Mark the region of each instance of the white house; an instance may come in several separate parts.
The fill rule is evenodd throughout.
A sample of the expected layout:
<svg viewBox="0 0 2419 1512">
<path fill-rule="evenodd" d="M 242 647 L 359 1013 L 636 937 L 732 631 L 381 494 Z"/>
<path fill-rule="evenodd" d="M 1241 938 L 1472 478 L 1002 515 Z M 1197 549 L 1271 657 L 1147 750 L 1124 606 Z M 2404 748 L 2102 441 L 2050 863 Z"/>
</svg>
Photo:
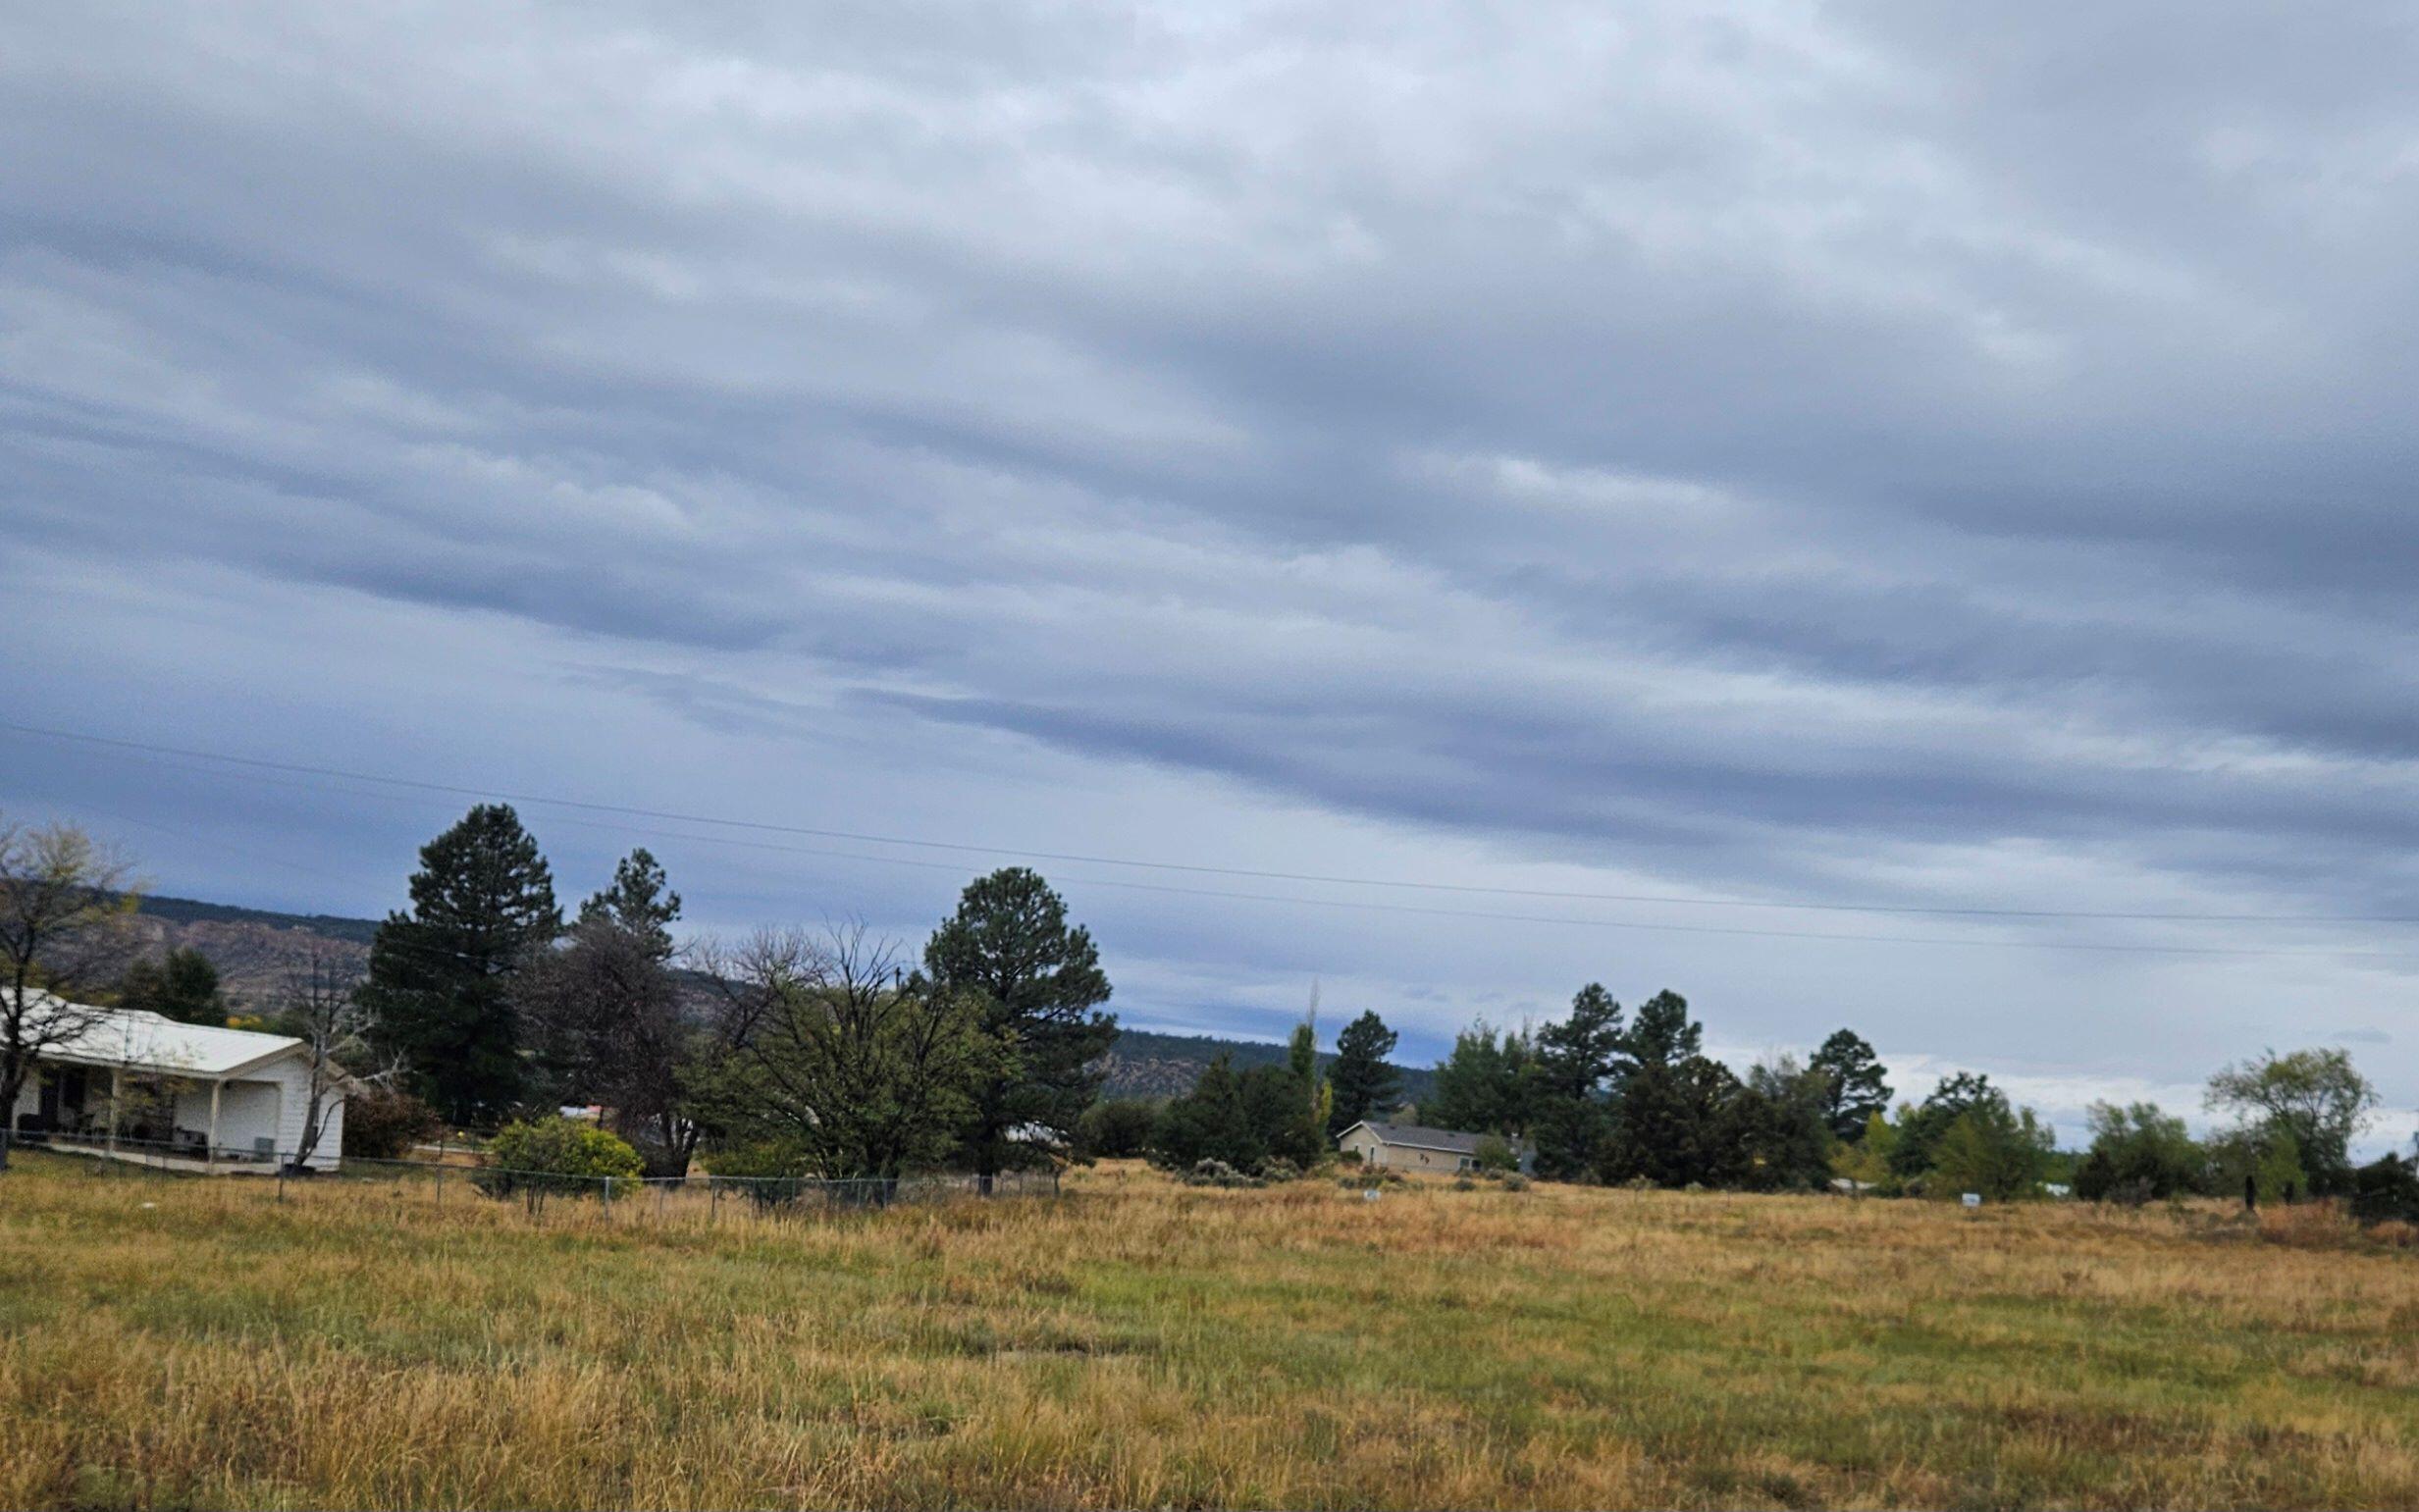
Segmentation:
<svg viewBox="0 0 2419 1512">
<path fill-rule="evenodd" d="M 79 1033 L 42 1052 L 11 1114 L 18 1137 L 219 1169 L 261 1168 L 292 1162 L 303 1140 L 313 1078 L 310 1051 L 303 1040 L 281 1035 L 183 1023 L 144 1011 L 76 1007 L 72 1011 L 86 1023 Z M 341 1152 L 346 1078 L 330 1067 L 322 1096 L 322 1132 L 306 1163 L 314 1169 L 335 1169 Z"/>
<path fill-rule="evenodd" d="M 1485 1135 L 1406 1124 L 1361 1121 L 1338 1135 L 1339 1149 L 1359 1154 L 1365 1165 L 1398 1171 L 1421 1171 L 1449 1173 L 1476 1171 L 1479 1146 Z M 1533 1167 L 1534 1151 L 1524 1142 L 1511 1145 L 1520 1171 L 1527 1172 Z"/>
</svg>

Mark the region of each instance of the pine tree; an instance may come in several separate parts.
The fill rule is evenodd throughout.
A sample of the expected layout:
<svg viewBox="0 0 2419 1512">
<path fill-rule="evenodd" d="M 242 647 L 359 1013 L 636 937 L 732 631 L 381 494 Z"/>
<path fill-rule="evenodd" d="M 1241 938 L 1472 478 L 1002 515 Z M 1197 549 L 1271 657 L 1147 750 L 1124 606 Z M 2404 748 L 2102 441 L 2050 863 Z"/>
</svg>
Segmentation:
<svg viewBox="0 0 2419 1512">
<path fill-rule="evenodd" d="M 1831 1078 L 1826 1100 L 1828 1123 L 1835 1137 L 1850 1144 L 1862 1138 L 1870 1116 L 1888 1109 L 1890 1090 L 1885 1069 L 1870 1044 L 1849 1029 L 1841 1028 L 1828 1037 L 1811 1060 L 1810 1067 Z"/>
<path fill-rule="evenodd" d="M 121 1003 L 127 1008 L 152 1012 L 181 1022 L 224 1027 L 230 1011 L 221 988 L 221 976 L 211 960 L 197 948 L 174 948 L 158 961 L 143 960 L 129 968 L 119 988 Z"/>
<path fill-rule="evenodd" d="M 1374 1012 L 1364 1012 L 1340 1032 L 1337 1055 L 1329 1072 L 1334 1096 L 1327 1129 L 1332 1137 L 1363 1121 L 1383 1118 L 1400 1103 L 1400 1078 L 1398 1070 L 1387 1061 L 1399 1039 Z"/>
<path fill-rule="evenodd" d="M 670 890 L 664 869 L 646 848 L 637 848 L 617 864 L 612 885 L 587 899 L 577 914 L 581 923 L 607 921 L 637 937 L 657 962 L 668 962 L 675 950 L 669 926 L 678 918 L 683 903 L 678 893 Z"/>
<path fill-rule="evenodd" d="M 1575 995 L 1568 1017 L 1541 1028 L 1537 1037 L 1537 1104 L 1534 1122 L 1537 1173 L 1550 1178 L 1570 1179 L 1592 1171 L 1600 1161 L 1609 1125 L 1608 1088 L 1622 1063 L 1626 1039 L 1622 1008 L 1600 983 L 1590 983 Z"/>
<path fill-rule="evenodd" d="M 1672 1067 L 1702 1053 L 1702 1026 L 1689 1019 L 1687 1000 L 1675 993 L 1664 989 L 1639 1006 L 1623 1047 L 1635 1065 Z"/>
<path fill-rule="evenodd" d="M 1032 870 L 1010 866 L 978 879 L 965 889 L 956 912 L 936 929 L 924 949 L 924 968 L 934 984 L 945 990 L 973 995 L 982 1005 L 983 1031 L 1005 1048 L 999 1069 L 979 1090 L 963 1138 L 963 1155 L 983 1175 L 1046 1158 L 1049 1147 L 1067 1145 L 1106 1075 L 1098 1063 L 1118 1036 L 1115 1016 L 1097 1011 L 1113 991 L 1087 930 L 1068 923 L 1063 900 Z"/>
<path fill-rule="evenodd" d="M 1452 1052 L 1436 1069 L 1433 1092 L 1422 1104 L 1422 1119 L 1442 1128 L 1517 1137 L 1527 1135 L 1532 1120 L 1536 1055 L 1525 1032 L 1498 1033 L 1483 1020 L 1457 1035 Z"/>
<path fill-rule="evenodd" d="M 483 804 L 421 850 L 420 868 L 410 880 L 411 911 L 390 914 L 374 938 L 364 997 L 389 1047 L 403 1057 L 415 1092 L 458 1124 L 492 1121 L 509 1112 L 521 1096 L 523 1072 L 519 1030 L 507 992 L 510 977 L 531 955 L 559 936 L 562 922 L 546 861 L 510 806 Z"/>
</svg>

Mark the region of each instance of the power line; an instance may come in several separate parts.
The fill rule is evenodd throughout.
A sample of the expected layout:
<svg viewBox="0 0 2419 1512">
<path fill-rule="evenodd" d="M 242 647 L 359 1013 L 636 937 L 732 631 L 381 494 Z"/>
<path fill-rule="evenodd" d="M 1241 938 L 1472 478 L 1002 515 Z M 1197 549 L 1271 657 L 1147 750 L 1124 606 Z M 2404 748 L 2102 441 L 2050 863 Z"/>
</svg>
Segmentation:
<svg viewBox="0 0 2419 1512">
<path fill-rule="evenodd" d="M 1804 900 L 1772 900 L 1523 888 L 1236 867 L 936 840 L 778 823 L 436 782 L 117 738 L 0 720 L 0 730 L 132 752 L 456 796 L 778 834 L 922 849 L 1272 881 L 1552 900 L 1736 909 L 1885 914 L 2158 922 L 2310 924 L 2419 924 L 2419 914 L 2331 915 L 2189 912 L 2022 909 Z"/>
<path fill-rule="evenodd" d="M 1934 909 L 1874 905 L 1777 903 L 1639 895 L 1574 893 L 1251 870 L 877 836 L 473 788 L 89 735 L 0 721 L 0 730 L 79 742 L 162 758 L 220 762 L 239 767 L 437 793 L 756 831 L 986 854 L 1338 885 L 1364 885 L 1583 901 L 1693 904 L 1723 907 L 1818 909 L 1845 912 L 1920 913 L 2026 918 L 2182 921 L 2408 922 L 2401 918 L 2344 919 L 2244 915 Z M 1858 934 L 1512 913 L 1188 887 L 1102 877 L 1061 876 L 1062 882 L 1171 895 L 1489 921 L 1753 938 L 2250 958 L 2412 960 L 2409 952 L 2286 951 L 2241 947 Z M 684 834 L 600 821 L 563 821 L 657 838 L 948 871 L 960 870 L 956 863 L 743 839 L 737 836 Z M 228 772 L 305 792 L 330 790 Z"/>
</svg>

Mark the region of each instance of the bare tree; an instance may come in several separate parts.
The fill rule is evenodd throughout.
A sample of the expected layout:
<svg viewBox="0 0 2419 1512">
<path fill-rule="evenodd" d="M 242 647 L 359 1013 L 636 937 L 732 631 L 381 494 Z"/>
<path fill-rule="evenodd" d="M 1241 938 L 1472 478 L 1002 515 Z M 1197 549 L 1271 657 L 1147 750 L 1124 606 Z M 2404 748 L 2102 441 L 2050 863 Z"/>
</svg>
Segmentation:
<svg viewBox="0 0 2419 1512">
<path fill-rule="evenodd" d="M 30 825 L 0 819 L 0 1170 L 5 1170 L 18 1098 L 44 1054 L 84 1036 L 107 1013 L 73 1001 L 81 993 L 116 978 L 134 949 L 131 918 L 137 903 L 130 863 L 78 827 L 64 822 Z"/>
<path fill-rule="evenodd" d="M 945 1157 L 980 1078 L 997 1064 L 997 1047 L 982 1031 L 978 1002 L 908 975 L 896 943 L 872 938 L 861 922 L 832 926 L 812 942 L 797 933 L 758 934 L 733 958 L 718 958 L 728 1016 L 723 1029 L 737 1050 L 721 1062 L 720 1093 L 729 1121 L 796 1151 L 803 1167 L 824 1176 L 893 1177 Z"/>
<path fill-rule="evenodd" d="M 289 973 L 282 988 L 277 1027 L 304 1042 L 309 1064 L 309 1081 L 302 1131 L 290 1164 L 292 1169 L 303 1170 L 326 1134 L 327 1116 L 338 1092 L 356 1085 L 380 1085 L 394 1078 L 400 1069 L 400 1062 L 382 1069 L 372 1069 L 375 1023 L 370 1010 L 357 991 L 363 976 L 357 967 L 332 950 L 314 942 L 303 963 Z"/>
<path fill-rule="evenodd" d="M 534 959 L 520 971 L 512 990 L 514 1005 L 536 1055 L 538 1087 L 550 1100 L 600 1104 L 612 1127 L 641 1148 L 655 1175 L 684 1175 L 701 1133 L 685 1103 L 681 1079 L 706 1031 L 683 1015 L 678 988 L 657 931 L 594 911 L 573 927 L 566 943 Z"/>
</svg>

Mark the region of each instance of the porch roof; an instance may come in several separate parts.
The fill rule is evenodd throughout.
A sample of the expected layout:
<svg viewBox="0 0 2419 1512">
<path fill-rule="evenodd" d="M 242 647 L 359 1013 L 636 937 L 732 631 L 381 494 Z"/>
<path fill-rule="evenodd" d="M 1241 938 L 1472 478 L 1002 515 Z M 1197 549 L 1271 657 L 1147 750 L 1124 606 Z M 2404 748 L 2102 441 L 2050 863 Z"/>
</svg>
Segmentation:
<svg viewBox="0 0 2419 1512">
<path fill-rule="evenodd" d="M 84 1021 L 77 1034 L 43 1051 L 40 1060 L 205 1079 L 223 1079 L 301 1049 L 304 1042 L 294 1037 L 179 1022 L 147 1011 L 100 1008 L 71 1004 L 45 994 L 43 1004 L 29 1007 L 29 1017 L 65 1013 Z"/>
</svg>

